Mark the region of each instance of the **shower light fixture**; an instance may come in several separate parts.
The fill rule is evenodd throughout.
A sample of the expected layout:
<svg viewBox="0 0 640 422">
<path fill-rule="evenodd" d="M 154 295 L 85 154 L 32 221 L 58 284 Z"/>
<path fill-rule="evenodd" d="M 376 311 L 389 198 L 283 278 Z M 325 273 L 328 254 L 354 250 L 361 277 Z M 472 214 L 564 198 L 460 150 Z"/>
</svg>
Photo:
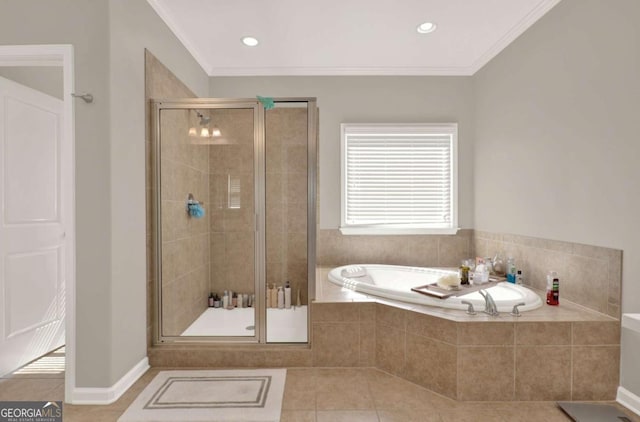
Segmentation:
<svg viewBox="0 0 640 422">
<path fill-rule="evenodd" d="M 188 135 L 191 137 L 200 137 L 202 138 L 219 137 L 222 135 L 220 129 L 215 125 L 210 128 L 211 116 L 205 116 L 201 113 L 196 110 L 194 110 L 199 120 L 198 124 L 199 128 L 193 126 L 189 128 Z"/>
</svg>

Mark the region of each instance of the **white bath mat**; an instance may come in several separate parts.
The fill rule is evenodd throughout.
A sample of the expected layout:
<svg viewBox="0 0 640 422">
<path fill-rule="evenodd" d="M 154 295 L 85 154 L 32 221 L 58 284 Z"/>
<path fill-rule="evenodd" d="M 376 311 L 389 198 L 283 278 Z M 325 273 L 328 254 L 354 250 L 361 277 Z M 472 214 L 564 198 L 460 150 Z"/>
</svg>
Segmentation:
<svg viewBox="0 0 640 422">
<path fill-rule="evenodd" d="M 279 421 L 280 417 L 287 369 L 256 369 L 258 370 L 161 371 L 148 385 L 118 420 L 118 422 L 158 422 L 179 421 L 183 422 L 200 421 L 222 422 L 233 421 L 251 421 L 260 422 Z"/>
</svg>

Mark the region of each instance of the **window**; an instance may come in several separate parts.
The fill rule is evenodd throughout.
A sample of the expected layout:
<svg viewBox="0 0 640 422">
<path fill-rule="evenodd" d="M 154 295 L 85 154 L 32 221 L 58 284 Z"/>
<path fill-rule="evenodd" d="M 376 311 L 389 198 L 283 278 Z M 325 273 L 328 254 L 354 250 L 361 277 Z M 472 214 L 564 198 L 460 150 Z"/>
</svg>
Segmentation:
<svg viewBox="0 0 640 422">
<path fill-rule="evenodd" d="M 457 230 L 457 124 L 341 124 L 342 206 L 341 230 L 343 234 L 455 234 Z"/>
</svg>

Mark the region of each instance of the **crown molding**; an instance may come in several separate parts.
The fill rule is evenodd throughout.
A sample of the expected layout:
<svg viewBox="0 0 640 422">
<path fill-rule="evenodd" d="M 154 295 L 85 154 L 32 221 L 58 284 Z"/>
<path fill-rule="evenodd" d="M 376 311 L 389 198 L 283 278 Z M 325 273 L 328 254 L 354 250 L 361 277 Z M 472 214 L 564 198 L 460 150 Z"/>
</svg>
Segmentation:
<svg viewBox="0 0 640 422">
<path fill-rule="evenodd" d="M 211 64 L 207 60 L 205 55 L 201 52 L 184 32 L 180 30 L 180 28 L 176 23 L 169 12 L 162 6 L 159 0 L 146 0 L 159 16 L 183 45 L 205 72 L 210 76 L 211 76 L 207 70 L 211 68 Z"/>
<path fill-rule="evenodd" d="M 494 44 L 470 66 L 471 76 L 481 69 L 509 45 L 514 41 L 550 10 L 558 4 L 562 0 L 546 0 L 541 2 Z"/>
<path fill-rule="evenodd" d="M 212 77 L 233 76 L 428 76 L 468 76 L 472 75 L 471 68 L 465 67 L 425 67 L 381 66 L 330 66 L 326 67 L 322 66 L 294 66 L 290 67 L 215 67 L 209 68 L 207 73 Z"/>
</svg>

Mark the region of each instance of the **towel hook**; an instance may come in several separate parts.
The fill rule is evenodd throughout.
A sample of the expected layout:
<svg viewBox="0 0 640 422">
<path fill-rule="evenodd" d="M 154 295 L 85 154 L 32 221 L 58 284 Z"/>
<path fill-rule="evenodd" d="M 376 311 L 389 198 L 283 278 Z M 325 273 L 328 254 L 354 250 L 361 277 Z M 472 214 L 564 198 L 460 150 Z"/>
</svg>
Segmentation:
<svg viewBox="0 0 640 422">
<path fill-rule="evenodd" d="M 93 95 L 89 93 L 82 93 L 78 94 L 74 93 L 71 93 L 71 96 L 75 98 L 80 98 L 87 103 L 92 103 L 94 99 Z"/>
</svg>

